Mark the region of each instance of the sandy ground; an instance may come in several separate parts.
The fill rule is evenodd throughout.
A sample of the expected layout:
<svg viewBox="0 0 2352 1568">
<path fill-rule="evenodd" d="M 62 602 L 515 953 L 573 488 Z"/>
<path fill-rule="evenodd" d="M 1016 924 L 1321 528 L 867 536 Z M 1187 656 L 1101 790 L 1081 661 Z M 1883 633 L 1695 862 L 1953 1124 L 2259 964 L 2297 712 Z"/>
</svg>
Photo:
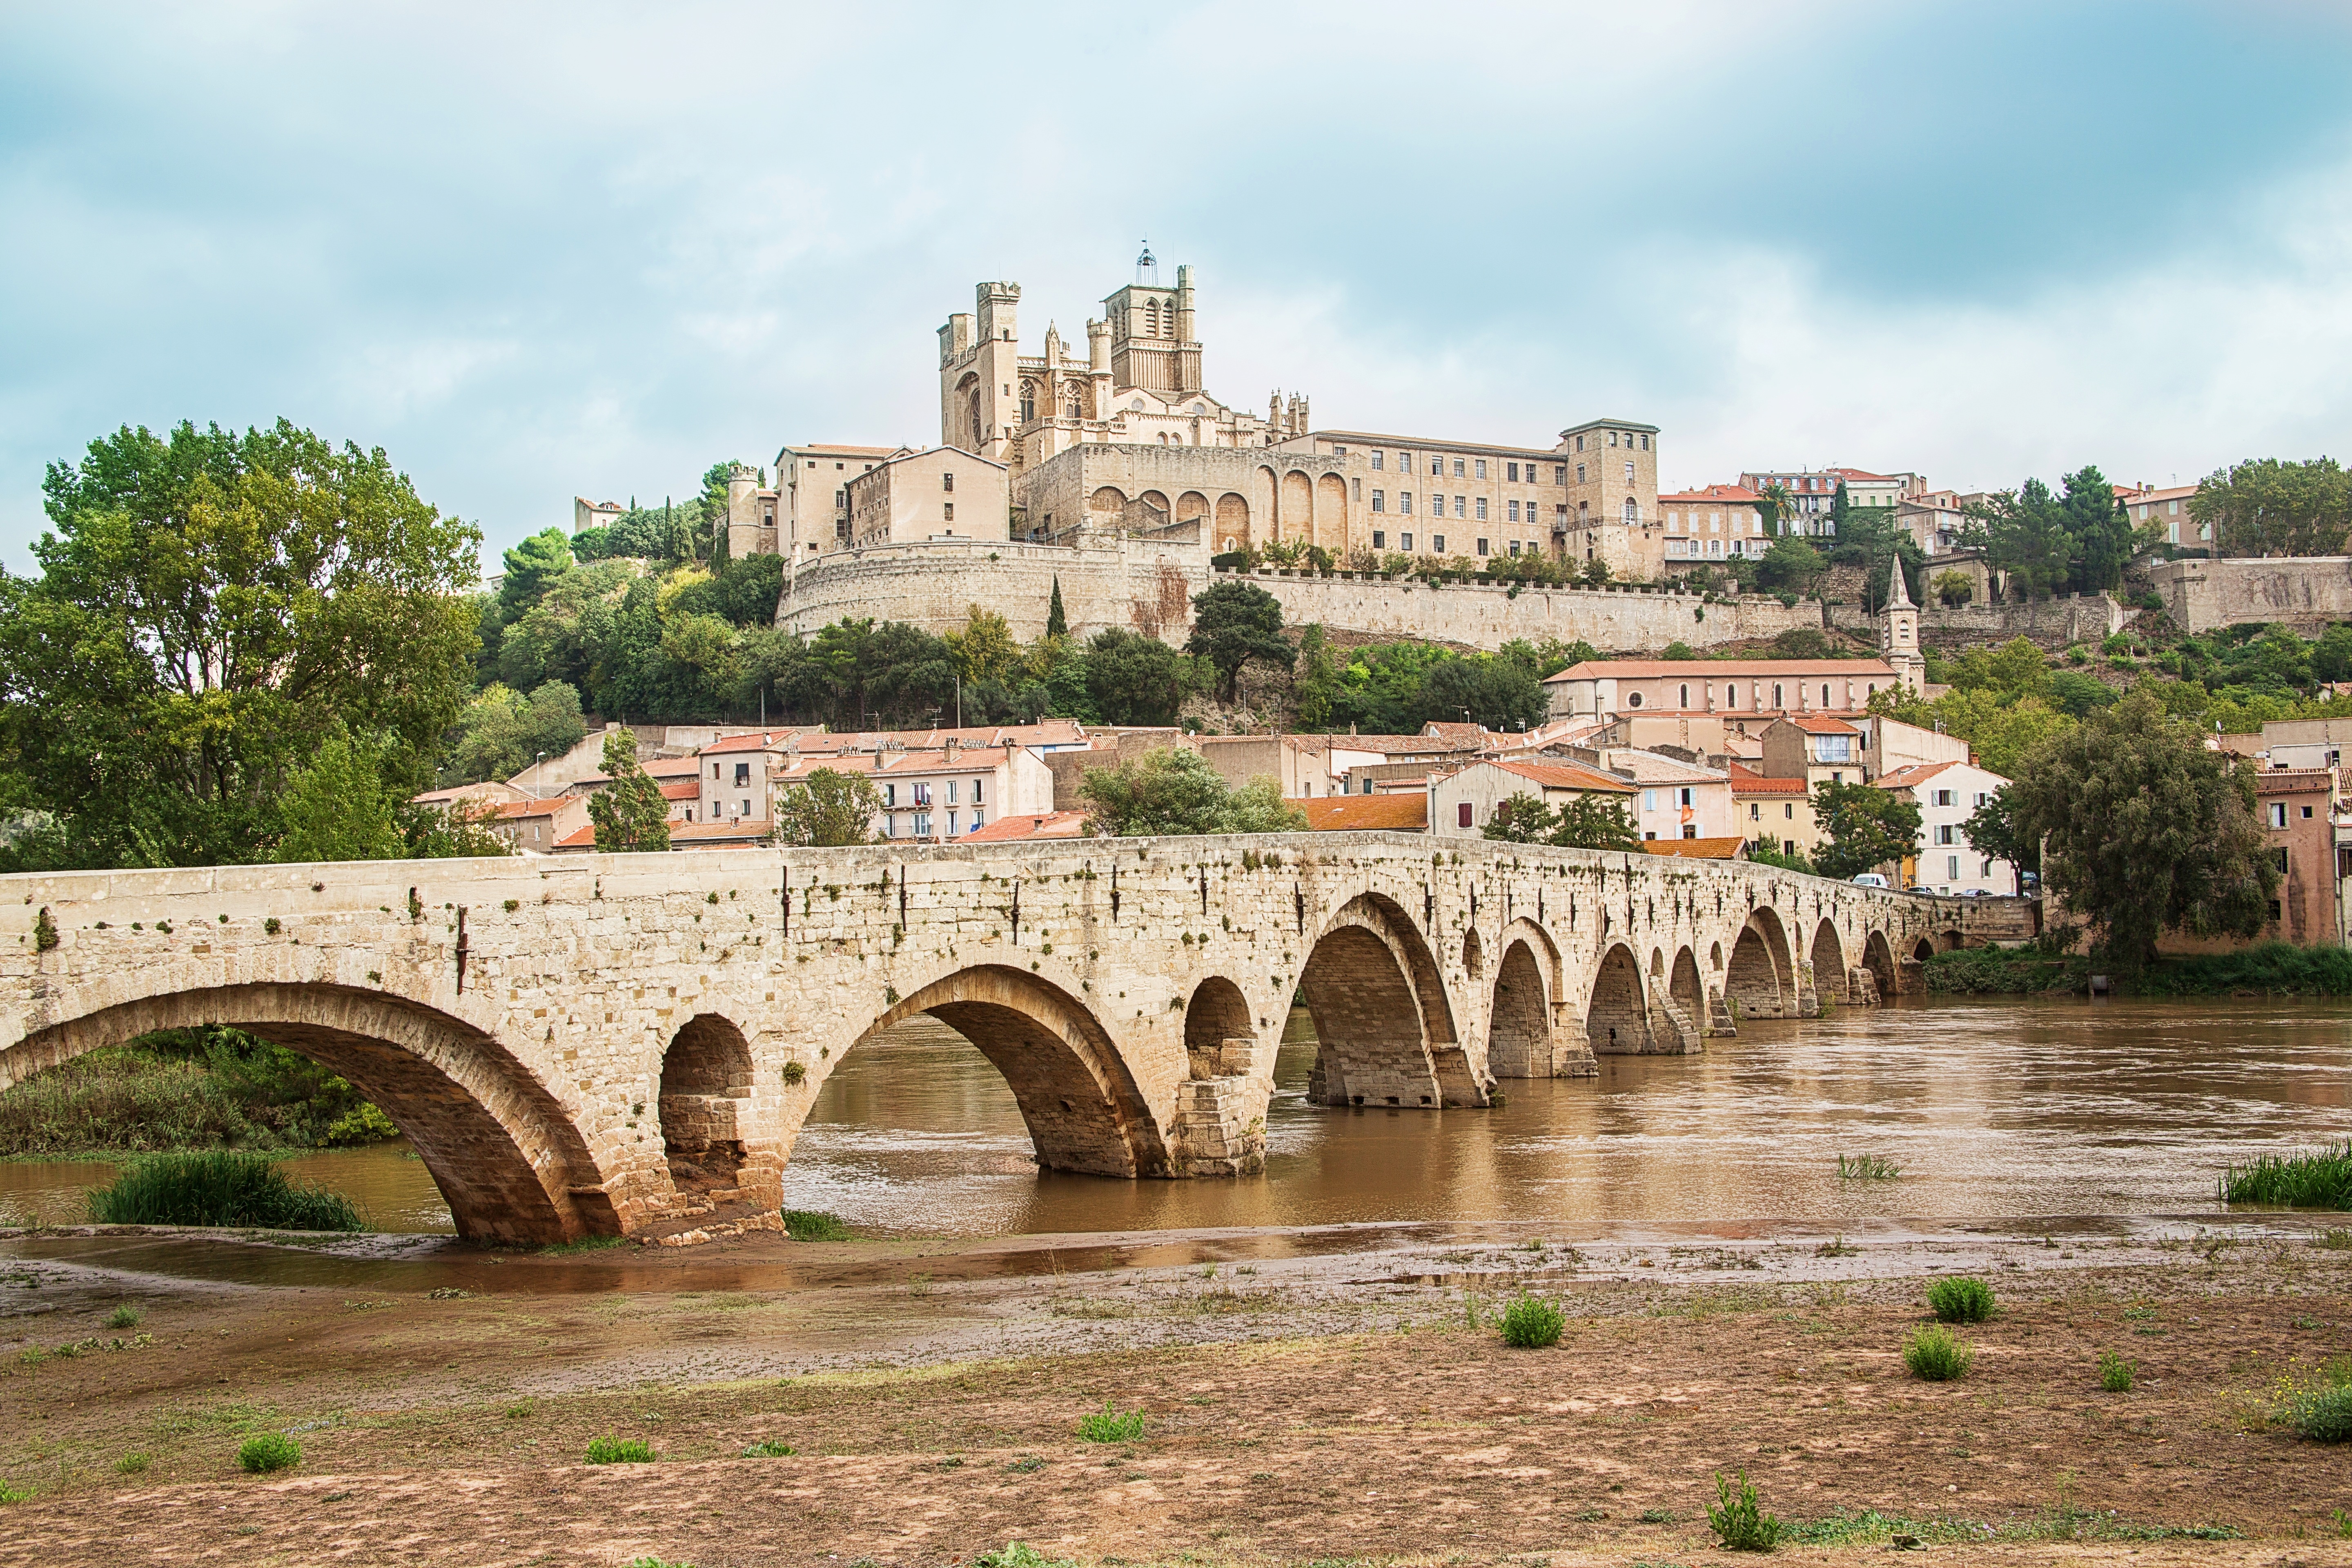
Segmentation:
<svg viewBox="0 0 2352 1568">
<path fill-rule="evenodd" d="M 2352 1563 L 2352 1453 L 2303 1442 L 2271 1419 L 2279 1386 L 2352 1351 L 2351 1232 L 2181 1223 L 2044 1238 L 2007 1227 L 1838 1239 L 1673 1234 L 1571 1244 L 1496 1227 L 1357 1227 L 1299 1233 L 800 1246 L 778 1239 L 559 1258 L 488 1255 L 439 1241 L 289 1247 L 258 1240 L 48 1233 L 0 1238 L 0 1475 L 21 1498 L 0 1508 L 0 1561 L 49 1563 L 858 1564 L 962 1564 L 1020 1539 L 1051 1558 L 1105 1564 L 1399 1562 L 1691 1564 L 1727 1561 L 1704 1517 L 1719 1470 L 1744 1468 L 1791 1532 L 1778 1555 L 1843 1560 L 1901 1550 L 1989 1562 Z M 1962 1381 L 1923 1384 L 1900 1361 L 1928 1276 L 1968 1270 L 1992 1280 L 2002 1302 Z M 1494 1317 L 1522 1291 L 1559 1301 L 1570 1321 L 1555 1349 L 1507 1349 Z M 290 1430 L 304 1450 L 295 1470 L 248 1478 L 234 1457 L 247 1436 Z M 1133 1441 L 1084 1442 L 1079 1419 L 1106 1405 L 1143 1413 Z M 592 1438 L 644 1438 L 653 1464 L 585 1465 Z M 2101 1349 L 2137 1363 L 2130 1393 L 2099 1389 Z"/>
</svg>

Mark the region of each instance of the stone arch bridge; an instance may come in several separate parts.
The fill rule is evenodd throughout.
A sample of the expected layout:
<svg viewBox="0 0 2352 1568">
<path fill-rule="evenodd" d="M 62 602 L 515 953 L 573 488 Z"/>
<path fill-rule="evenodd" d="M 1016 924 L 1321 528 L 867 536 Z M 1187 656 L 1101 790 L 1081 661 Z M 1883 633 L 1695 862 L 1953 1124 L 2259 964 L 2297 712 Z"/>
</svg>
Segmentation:
<svg viewBox="0 0 2352 1568">
<path fill-rule="evenodd" d="M 1486 1105 L 1498 1078 L 1591 1074 L 1596 1054 L 1693 1051 L 1745 1018 L 1812 1016 L 1826 1000 L 1867 1005 L 1915 983 L 1913 961 L 1935 950 L 2017 932 L 2011 901 L 1891 894 L 1761 867 L 1377 833 L 226 868 L 0 877 L 0 1088 L 83 1052 L 164 1028 L 231 1024 L 305 1053 L 352 1081 L 408 1132 L 468 1238 L 519 1245 L 600 1234 L 655 1235 L 774 1208 L 800 1125 L 824 1080 L 863 1039 L 919 1013 L 965 1035 L 1008 1080 L 1044 1167 L 1125 1177 L 1229 1175 L 1260 1169 L 1276 1052 L 1293 994 L 1303 995 L 1321 1042 L 1309 1092 L 1323 1104 L 1414 1110 Z"/>
</svg>

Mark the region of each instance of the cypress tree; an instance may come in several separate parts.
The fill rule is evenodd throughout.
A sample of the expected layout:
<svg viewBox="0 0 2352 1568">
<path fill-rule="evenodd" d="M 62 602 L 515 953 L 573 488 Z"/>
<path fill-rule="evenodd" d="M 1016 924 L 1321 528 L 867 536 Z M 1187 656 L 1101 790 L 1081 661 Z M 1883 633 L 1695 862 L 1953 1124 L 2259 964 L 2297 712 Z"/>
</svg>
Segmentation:
<svg viewBox="0 0 2352 1568">
<path fill-rule="evenodd" d="M 667 799 L 638 761 L 635 736 L 625 727 L 606 734 L 601 761 L 611 784 L 588 798 L 588 811 L 593 824 L 596 847 L 604 851 L 667 851 L 670 847 Z"/>
<path fill-rule="evenodd" d="M 1067 635 L 1068 627 L 1057 574 L 1054 577 L 1045 635 L 1049 637 L 1062 637 Z"/>
</svg>

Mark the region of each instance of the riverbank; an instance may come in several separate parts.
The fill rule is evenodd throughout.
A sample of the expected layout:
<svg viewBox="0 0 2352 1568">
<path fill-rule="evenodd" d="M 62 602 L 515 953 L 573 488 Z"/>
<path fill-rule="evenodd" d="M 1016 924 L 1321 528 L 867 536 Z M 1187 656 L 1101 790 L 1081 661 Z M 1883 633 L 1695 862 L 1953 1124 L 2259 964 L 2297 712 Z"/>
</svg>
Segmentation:
<svg viewBox="0 0 2352 1568">
<path fill-rule="evenodd" d="M 2352 996 L 2352 950 L 2298 946 L 2275 941 L 2232 952 L 2159 960 L 2137 975 L 2110 974 L 2115 994 L 2147 998 Z M 1923 965 L 1927 989 L 1932 993 L 1955 995 L 2086 994 L 2093 973 L 2109 968 L 2081 954 L 2052 954 L 2031 947 L 2019 949 L 1977 948 L 1936 953 Z"/>
<path fill-rule="evenodd" d="M 1720 1561 L 1703 1518 L 1717 1470 L 1744 1468 L 1799 1544 L 1843 1557 L 1883 1549 L 1896 1532 L 2020 1562 L 2131 1550 L 2136 1563 L 2276 1562 L 2278 1543 L 2335 1542 L 2344 1451 L 2300 1441 L 2268 1417 L 2277 1386 L 2352 1350 L 2352 1233 L 2293 1220 L 1957 1227 L 1853 1239 L 1662 1227 L 1650 1238 L 1567 1241 L 1508 1226 L 1365 1226 L 1293 1232 L 794 1245 L 775 1239 L 547 1258 L 380 1237 L 302 1247 L 100 1235 L 0 1239 L 0 1294 L 12 1353 L 1 1475 L 35 1496 L 0 1509 L 0 1540 L 23 1556 L 94 1563 L 239 1560 L 617 1564 L 643 1555 L 709 1568 L 831 1554 L 884 1564 L 942 1564 L 1023 1539 L 1050 1557 L 1093 1564 L 1412 1560 Z M 1900 1363 L 1928 1277 L 1965 1269 L 1991 1279 L 2003 1302 L 1962 1382 L 1921 1384 Z M 1524 1292 L 1559 1301 L 1568 1325 L 1555 1349 L 1507 1350 L 1493 1325 L 1501 1304 Z M 299 1468 L 266 1479 L 238 1473 L 237 1445 L 259 1431 L 290 1431 L 305 1451 Z M 1077 1425 L 1106 1404 L 1143 1415 L 1132 1442 L 1087 1444 Z M 653 1464 L 586 1466 L 588 1443 L 606 1434 L 647 1443 Z M 2101 1350 L 2137 1363 L 2130 1393 L 2100 1389 Z"/>
<path fill-rule="evenodd" d="M 397 1138 L 397 1129 L 350 1083 L 299 1054 L 233 1029 L 210 1028 L 164 1033 L 79 1057 L 0 1090 L 0 1159 L 104 1159 L 128 1153 L 239 1148 L 275 1150 L 350 1146 Z"/>
</svg>

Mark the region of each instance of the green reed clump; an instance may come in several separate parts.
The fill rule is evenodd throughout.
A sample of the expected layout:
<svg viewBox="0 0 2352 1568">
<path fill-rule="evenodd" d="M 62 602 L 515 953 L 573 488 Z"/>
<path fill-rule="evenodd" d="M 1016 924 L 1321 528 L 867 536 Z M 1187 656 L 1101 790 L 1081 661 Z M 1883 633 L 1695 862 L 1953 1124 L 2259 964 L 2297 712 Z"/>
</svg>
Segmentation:
<svg viewBox="0 0 2352 1568">
<path fill-rule="evenodd" d="M 625 1237 L 614 1236 L 590 1236 L 559 1243 L 549 1244 L 540 1249 L 541 1256 L 569 1256 L 613 1248 L 623 1245 Z"/>
<path fill-rule="evenodd" d="M 1078 1436 L 1086 1441 L 1101 1444 L 1129 1442 L 1139 1440 L 1143 1434 L 1145 1419 L 1142 1410 L 1118 1411 L 1107 1398 L 1101 1410 L 1083 1415 L 1078 1426 Z"/>
<path fill-rule="evenodd" d="M 296 1467 L 301 1459 L 301 1448 L 294 1439 L 281 1433 L 265 1433 L 247 1439 L 239 1447 L 237 1457 L 240 1466 L 249 1474 L 269 1473 Z"/>
<path fill-rule="evenodd" d="M 1517 1348 L 1548 1348 L 1559 1343 L 1565 1327 L 1564 1314 L 1555 1303 L 1523 1294 L 1507 1304 L 1501 1319 L 1501 1334 L 1506 1344 Z"/>
<path fill-rule="evenodd" d="M 2227 1167 L 2220 1182 L 2221 1197 L 2228 1203 L 2258 1203 L 2338 1210 L 2352 1210 L 2352 1139 L 2341 1144 L 2287 1155 L 2259 1155 L 2251 1165 Z"/>
<path fill-rule="evenodd" d="M 2126 1393 L 2132 1388 L 2137 1364 L 2108 1349 L 2100 1351 L 2098 1363 L 2101 1388 L 2108 1393 Z"/>
<path fill-rule="evenodd" d="M 105 1326 L 111 1329 L 121 1330 L 135 1328 L 142 1319 L 138 1310 L 127 1304 L 116 1306 L 105 1321 Z"/>
<path fill-rule="evenodd" d="M 809 1242 L 846 1240 L 850 1238 L 851 1232 L 847 1223 L 835 1215 L 822 1211 L 783 1210 L 781 1216 L 788 1236 L 793 1240 Z"/>
<path fill-rule="evenodd" d="M 1755 1488 L 1749 1483 L 1744 1468 L 1739 1471 L 1739 1485 L 1736 1490 L 1727 1478 L 1717 1472 L 1718 1504 L 1707 1506 L 1708 1523 L 1727 1550 L 1771 1552 L 1780 1537 L 1782 1524 L 1775 1516 L 1761 1511 Z"/>
<path fill-rule="evenodd" d="M 1894 1180 L 1900 1176 L 1900 1168 L 1895 1163 L 1883 1156 L 1874 1154 L 1846 1155 L 1842 1153 L 1837 1156 L 1837 1169 L 1840 1179 L 1859 1180 Z"/>
<path fill-rule="evenodd" d="M 656 1457 L 648 1443 L 639 1438 L 622 1439 L 610 1433 L 593 1439 L 586 1451 L 586 1461 L 591 1464 L 651 1463 Z"/>
<path fill-rule="evenodd" d="M 291 1230 L 360 1231 L 368 1227 L 358 1208 L 342 1194 L 290 1181 L 270 1155 L 250 1151 L 215 1150 L 139 1156 L 123 1165 L 112 1185 L 92 1190 L 87 1199 L 91 1219 L 107 1224 L 252 1226 Z"/>
<path fill-rule="evenodd" d="M 1944 1322 L 1981 1322 L 1991 1317 L 1995 1309 L 1994 1294 L 1990 1287 L 1981 1279 L 1962 1276 L 1937 1279 L 1927 1289 L 1927 1301 L 1937 1319 Z"/>
<path fill-rule="evenodd" d="M 790 1457 L 796 1454 L 796 1450 L 791 1446 L 776 1439 L 766 1439 L 748 1445 L 741 1452 L 742 1458 L 767 1458 Z"/>
<path fill-rule="evenodd" d="M 1921 1380 L 1937 1382 L 1957 1380 L 1967 1373 L 1973 1363 L 1974 1346 L 1956 1336 L 1940 1323 L 1917 1331 L 1906 1339 L 1902 1352 L 1906 1366 Z"/>
</svg>

